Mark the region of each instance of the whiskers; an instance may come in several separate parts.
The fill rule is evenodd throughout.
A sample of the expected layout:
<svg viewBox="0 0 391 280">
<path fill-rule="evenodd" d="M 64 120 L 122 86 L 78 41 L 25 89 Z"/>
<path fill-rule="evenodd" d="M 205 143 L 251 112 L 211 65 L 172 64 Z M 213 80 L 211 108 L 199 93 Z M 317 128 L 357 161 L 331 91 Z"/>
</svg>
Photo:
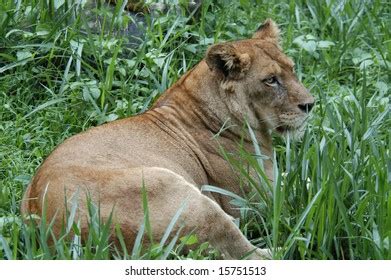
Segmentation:
<svg viewBox="0 0 391 280">
<path fill-rule="evenodd" d="M 279 118 L 277 116 L 273 116 L 269 117 L 269 116 L 262 119 L 258 119 L 258 123 L 260 124 L 264 124 L 268 125 L 268 128 L 272 128 L 273 130 L 273 127 L 277 125 L 279 122 Z"/>
<path fill-rule="evenodd" d="M 280 116 L 280 122 L 276 124 L 272 127 L 272 130 L 275 131 L 281 135 L 285 138 L 289 138 L 295 140 L 300 140 L 303 136 L 306 128 L 308 117 L 309 116 L 303 117 L 305 118 L 300 117 L 298 118 L 286 117 Z"/>
</svg>

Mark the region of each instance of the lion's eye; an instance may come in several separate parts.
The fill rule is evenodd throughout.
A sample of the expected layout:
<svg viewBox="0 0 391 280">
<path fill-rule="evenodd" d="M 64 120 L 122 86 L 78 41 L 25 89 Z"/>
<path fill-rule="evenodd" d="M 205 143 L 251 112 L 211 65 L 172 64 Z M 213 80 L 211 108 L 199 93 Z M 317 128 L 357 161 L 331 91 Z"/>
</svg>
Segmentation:
<svg viewBox="0 0 391 280">
<path fill-rule="evenodd" d="M 264 80 L 263 81 L 266 85 L 270 86 L 274 86 L 278 85 L 278 80 L 276 76 L 273 76 Z"/>
</svg>

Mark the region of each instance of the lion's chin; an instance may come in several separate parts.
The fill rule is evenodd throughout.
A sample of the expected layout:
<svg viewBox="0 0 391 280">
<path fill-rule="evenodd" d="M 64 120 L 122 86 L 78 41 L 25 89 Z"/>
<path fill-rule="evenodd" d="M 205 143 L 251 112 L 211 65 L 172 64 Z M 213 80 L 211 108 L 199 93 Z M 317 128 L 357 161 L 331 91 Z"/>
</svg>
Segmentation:
<svg viewBox="0 0 391 280">
<path fill-rule="evenodd" d="M 285 125 L 278 126 L 275 130 L 277 133 L 285 138 L 289 138 L 295 140 L 300 140 L 304 135 L 306 127 L 306 124 L 304 123 L 298 127 L 296 127 Z"/>
</svg>

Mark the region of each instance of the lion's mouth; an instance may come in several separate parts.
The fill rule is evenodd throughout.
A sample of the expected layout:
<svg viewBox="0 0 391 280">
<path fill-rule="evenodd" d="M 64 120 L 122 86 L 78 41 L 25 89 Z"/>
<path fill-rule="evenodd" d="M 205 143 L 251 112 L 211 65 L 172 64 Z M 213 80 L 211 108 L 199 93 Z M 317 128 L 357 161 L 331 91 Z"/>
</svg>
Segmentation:
<svg viewBox="0 0 391 280">
<path fill-rule="evenodd" d="M 285 135 L 289 133 L 296 133 L 304 130 L 305 126 L 306 126 L 306 122 L 304 121 L 299 125 L 295 126 L 289 125 L 281 125 L 275 128 L 276 132 L 282 135 Z"/>
<path fill-rule="evenodd" d="M 294 131 L 298 128 L 295 128 L 291 126 L 281 125 L 282 126 L 278 126 L 276 129 L 277 132 L 281 134 L 285 134 L 285 133 Z"/>
</svg>

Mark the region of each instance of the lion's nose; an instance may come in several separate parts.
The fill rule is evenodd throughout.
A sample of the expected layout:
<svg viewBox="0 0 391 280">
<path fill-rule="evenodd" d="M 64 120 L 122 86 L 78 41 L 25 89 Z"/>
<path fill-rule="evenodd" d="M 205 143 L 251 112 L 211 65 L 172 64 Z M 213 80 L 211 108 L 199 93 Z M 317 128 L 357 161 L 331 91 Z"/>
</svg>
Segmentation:
<svg viewBox="0 0 391 280">
<path fill-rule="evenodd" d="M 298 105 L 299 109 L 305 113 L 309 113 L 313 107 L 314 106 L 314 102 L 310 103 L 308 103 L 300 104 Z"/>
</svg>

